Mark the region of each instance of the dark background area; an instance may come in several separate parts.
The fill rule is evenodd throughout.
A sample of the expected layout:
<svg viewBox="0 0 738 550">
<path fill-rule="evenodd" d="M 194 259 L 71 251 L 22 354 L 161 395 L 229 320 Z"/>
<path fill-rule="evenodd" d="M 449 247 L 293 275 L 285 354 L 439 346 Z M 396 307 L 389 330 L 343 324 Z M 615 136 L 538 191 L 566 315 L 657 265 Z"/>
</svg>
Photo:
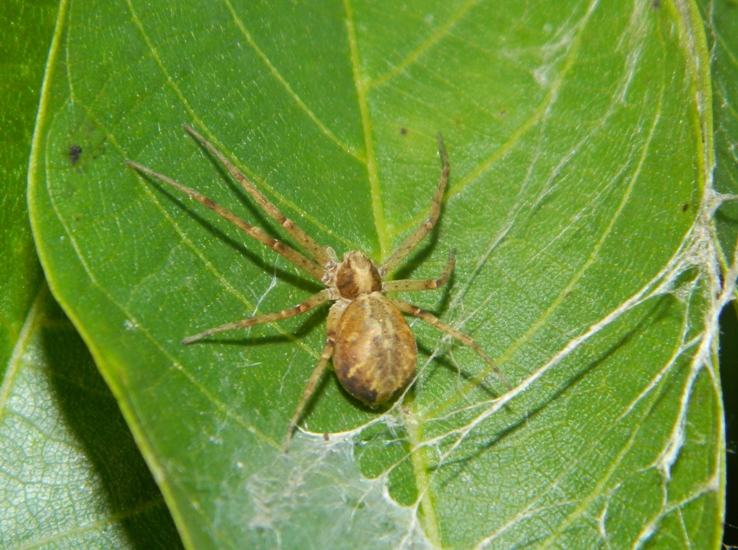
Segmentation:
<svg viewBox="0 0 738 550">
<path fill-rule="evenodd" d="M 720 346 L 720 366 L 726 422 L 727 476 L 725 529 L 723 541 L 726 546 L 733 547 L 738 547 L 738 487 L 736 483 L 738 476 L 738 402 L 735 398 L 738 393 L 738 318 L 736 314 L 736 303 L 732 302 L 723 310 L 720 320 L 721 329 Z"/>
</svg>

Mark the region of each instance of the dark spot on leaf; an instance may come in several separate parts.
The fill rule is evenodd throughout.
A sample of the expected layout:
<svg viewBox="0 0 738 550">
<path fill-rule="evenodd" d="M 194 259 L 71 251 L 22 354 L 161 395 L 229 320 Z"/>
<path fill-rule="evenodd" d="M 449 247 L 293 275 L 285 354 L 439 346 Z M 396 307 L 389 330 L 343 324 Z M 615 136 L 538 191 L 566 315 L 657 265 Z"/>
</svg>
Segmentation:
<svg viewBox="0 0 738 550">
<path fill-rule="evenodd" d="M 82 148 L 78 145 L 72 145 L 69 150 L 69 156 L 71 164 L 74 165 L 79 161 L 80 154 L 82 153 Z"/>
<path fill-rule="evenodd" d="M 661 7 L 661 3 L 660 0 L 653 0 L 651 4 L 651 5 L 654 9 L 658 9 Z"/>
<path fill-rule="evenodd" d="M 690 205 L 688 203 L 684 203 L 682 206 L 682 212 L 687 212 L 689 209 Z"/>
<path fill-rule="evenodd" d="M 507 114 L 507 110 L 505 109 L 501 109 L 499 112 L 499 116 L 502 118 L 504 118 Z"/>
<path fill-rule="evenodd" d="M 404 128 L 400 128 L 400 134 L 403 136 L 407 135 L 407 129 L 403 127 Z"/>
</svg>

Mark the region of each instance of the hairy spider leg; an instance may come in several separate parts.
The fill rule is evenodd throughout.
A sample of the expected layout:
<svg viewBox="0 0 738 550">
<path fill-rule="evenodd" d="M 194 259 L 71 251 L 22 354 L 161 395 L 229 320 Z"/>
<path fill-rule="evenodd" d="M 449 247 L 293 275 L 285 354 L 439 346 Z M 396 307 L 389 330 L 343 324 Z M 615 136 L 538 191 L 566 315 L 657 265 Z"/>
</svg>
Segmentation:
<svg viewBox="0 0 738 550">
<path fill-rule="evenodd" d="M 167 184 L 185 194 L 216 213 L 245 232 L 254 239 L 264 244 L 319 281 L 322 281 L 325 270 L 299 252 L 280 241 L 271 237 L 262 230 L 246 222 L 222 206 L 211 199 L 190 188 L 185 186 L 170 178 L 126 158 L 125 163 L 137 170 Z"/>
<path fill-rule="evenodd" d="M 310 398 L 313 394 L 316 388 L 317 384 L 325 370 L 328 362 L 332 357 L 334 349 L 334 342 L 330 339 L 328 339 L 318 362 L 309 379 L 299 402 L 290 422 L 285 439 L 284 448 L 285 452 L 288 452 L 295 429 L 300 418 Z"/>
<path fill-rule="evenodd" d="M 379 272 L 382 277 L 394 269 L 417 245 L 430 231 L 435 224 L 440 214 L 441 205 L 444 193 L 450 173 L 450 168 L 449 161 L 443 138 L 440 132 L 437 134 L 439 151 L 442 162 L 442 169 L 441 174 L 433 200 L 428 218 L 390 254 L 379 268 Z"/>
<path fill-rule="evenodd" d="M 418 280 L 406 279 L 383 282 L 382 287 L 382 292 L 393 292 L 414 291 L 433 290 L 437 289 L 445 285 L 453 270 L 455 265 L 455 249 L 451 249 L 449 253 L 449 258 L 446 266 L 441 276 L 436 279 Z"/>
<path fill-rule="evenodd" d="M 398 300 L 390 299 L 390 302 L 401 311 L 418 318 L 475 350 L 478 355 L 490 366 L 505 385 L 509 391 L 512 387 L 506 378 L 491 359 L 476 341 L 467 335 L 442 322 L 436 317 L 430 313 L 410 303 Z"/>
<path fill-rule="evenodd" d="M 294 222 L 283 215 L 281 211 L 266 198 L 245 175 L 237 168 L 211 143 L 188 124 L 182 123 L 183 128 L 204 146 L 226 167 L 229 172 L 256 201 L 266 213 L 281 225 L 308 253 L 314 260 L 322 266 L 326 266 L 330 259 L 325 249 L 320 245 Z"/>
<path fill-rule="evenodd" d="M 311 296 L 310 298 L 294 306 L 281 311 L 248 318 L 209 329 L 202 332 L 186 338 L 180 343 L 183 345 L 188 345 L 209 336 L 213 334 L 280 320 L 289 318 L 300 315 L 328 301 L 334 299 L 331 289 L 324 289 L 324 290 Z"/>
</svg>

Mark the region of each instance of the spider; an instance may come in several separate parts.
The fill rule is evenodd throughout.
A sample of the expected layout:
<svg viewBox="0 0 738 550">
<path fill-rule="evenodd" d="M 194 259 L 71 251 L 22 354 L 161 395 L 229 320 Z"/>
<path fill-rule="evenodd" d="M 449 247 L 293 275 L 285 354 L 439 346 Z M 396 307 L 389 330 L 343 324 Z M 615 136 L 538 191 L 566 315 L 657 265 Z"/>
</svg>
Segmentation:
<svg viewBox="0 0 738 550">
<path fill-rule="evenodd" d="M 442 322 L 432 314 L 410 303 L 386 297 L 386 292 L 434 290 L 445 285 L 455 265 L 455 250 L 451 248 L 445 268 L 438 279 L 418 280 L 383 280 L 421 241 L 431 230 L 439 217 L 442 200 L 450 172 L 449 161 L 441 133 L 437 135 L 442 169 L 428 217 L 378 266 L 361 251 L 348 251 L 340 261 L 334 250 L 320 245 L 291 220 L 287 218 L 212 144 L 189 125 L 183 122 L 183 128 L 217 158 L 269 216 L 278 222 L 284 229 L 308 254 L 303 254 L 243 220 L 216 202 L 168 177 L 130 160 L 124 160 L 129 166 L 174 188 L 205 206 L 279 254 L 327 287 L 297 305 L 281 311 L 261 315 L 222 325 L 185 338 L 180 344 L 188 345 L 217 333 L 290 318 L 304 313 L 328 301 L 334 302 L 328 313 L 326 342 L 317 365 L 309 379 L 287 429 L 284 446 L 287 451 L 300 418 L 331 358 L 339 381 L 348 393 L 372 408 L 382 405 L 408 385 L 416 370 L 417 348 L 415 338 L 403 314 L 414 316 L 470 347 L 489 365 L 509 389 L 509 383 L 480 345 L 467 335 Z"/>
</svg>

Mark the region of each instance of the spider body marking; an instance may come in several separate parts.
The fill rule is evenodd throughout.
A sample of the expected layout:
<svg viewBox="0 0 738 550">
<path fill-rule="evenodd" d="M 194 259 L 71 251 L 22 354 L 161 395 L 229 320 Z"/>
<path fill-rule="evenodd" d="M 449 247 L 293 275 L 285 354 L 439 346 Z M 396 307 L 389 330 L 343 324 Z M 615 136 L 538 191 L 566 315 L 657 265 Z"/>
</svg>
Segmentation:
<svg viewBox="0 0 738 550">
<path fill-rule="evenodd" d="M 340 262 L 332 248 L 321 246 L 291 220 L 287 218 L 212 144 L 186 123 L 183 128 L 219 160 L 268 215 L 274 219 L 305 250 L 304 254 L 269 236 L 261 229 L 248 223 L 214 201 L 166 176 L 130 160 L 124 160 L 132 168 L 171 186 L 215 212 L 282 256 L 327 287 L 296 306 L 277 312 L 265 314 L 212 328 L 184 339 L 181 344 L 188 345 L 217 333 L 293 317 L 306 312 L 327 301 L 335 301 L 328 313 L 326 342 L 317 365 L 309 379 L 287 429 L 285 451 L 289 448 L 292 435 L 328 363 L 332 359 L 337 377 L 347 392 L 370 407 L 376 407 L 385 403 L 409 384 L 415 372 L 417 359 L 417 346 L 413 333 L 402 314 L 415 316 L 475 350 L 510 389 L 509 384 L 492 360 L 471 337 L 442 322 L 433 315 L 409 303 L 386 297 L 386 292 L 433 290 L 445 285 L 455 265 L 455 253 L 452 248 L 444 271 L 438 279 L 383 281 L 384 277 L 398 265 L 432 229 L 438 219 L 442 200 L 450 172 L 448 157 L 441 134 L 438 134 L 438 146 L 443 166 L 428 217 L 378 266 L 361 251 L 348 251 Z"/>
</svg>

